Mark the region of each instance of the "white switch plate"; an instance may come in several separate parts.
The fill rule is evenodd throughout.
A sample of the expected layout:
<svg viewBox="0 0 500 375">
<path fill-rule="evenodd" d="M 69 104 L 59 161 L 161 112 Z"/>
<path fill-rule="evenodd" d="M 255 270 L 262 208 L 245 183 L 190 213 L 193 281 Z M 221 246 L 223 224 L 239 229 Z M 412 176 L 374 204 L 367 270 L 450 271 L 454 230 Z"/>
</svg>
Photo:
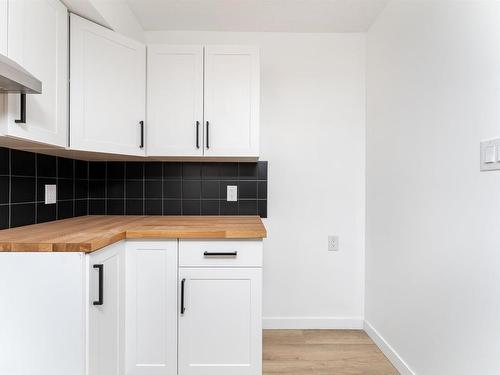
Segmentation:
<svg viewBox="0 0 500 375">
<path fill-rule="evenodd" d="M 480 147 L 480 170 L 483 171 L 500 170 L 499 151 L 500 153 L 500 138 L 496 138 L 498 139 L 493 139 L 481 142 Z"/>
<path fill-rule="evenodd" d="M 328 236 L 328 251 L 338 251 L 340 250 L 339 243 L 339 236 L 337 235 L 332 235 Z"/>
<path fill-rule="evenodd" d="M 227 201 L 237 201 L 237 186 L 232 185 L 228 185 L 227 188 Z"/>
<path fill-rule="evenodd" d="M 57 199 L 57 192 L 56 185 L 52 184 L 48 185 L 45 185 L 45 204 L 55 204 Z"/>
<path fill-rule="evenodd" d="M 498 162 L 497 161 L 496 147 L 492 145 L 485 148 L 484 153 L 484 163 L 488 163 L 487 164 Z"/>
</svg>

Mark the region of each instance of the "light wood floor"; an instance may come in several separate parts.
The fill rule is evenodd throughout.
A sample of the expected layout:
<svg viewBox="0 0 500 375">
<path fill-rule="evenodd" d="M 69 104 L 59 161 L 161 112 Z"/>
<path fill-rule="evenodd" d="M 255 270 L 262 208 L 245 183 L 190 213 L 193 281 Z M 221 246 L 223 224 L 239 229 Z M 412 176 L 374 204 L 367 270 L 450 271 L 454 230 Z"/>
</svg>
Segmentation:
<svg viewBox="0 0 500 375">
<path fill-rule="evenodd" d="M 399 375 L 397 371 L 363 330 L 265 330 L 263 336 L 263 375 L 285 374 L 291 375 Z"/>
</svg>

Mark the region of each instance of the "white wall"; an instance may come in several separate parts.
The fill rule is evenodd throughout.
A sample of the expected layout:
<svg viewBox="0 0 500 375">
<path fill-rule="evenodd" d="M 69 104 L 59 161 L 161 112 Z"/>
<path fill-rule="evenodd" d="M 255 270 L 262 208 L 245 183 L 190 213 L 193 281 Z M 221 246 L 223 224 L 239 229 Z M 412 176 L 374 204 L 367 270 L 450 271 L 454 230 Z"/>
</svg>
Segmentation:
<svg viewBox="0 0 500 375">
<path fill-rule="evenodd" d="M 144 42 L 144 31 L 141 26 L 136 17 L 125 0 L 61 0 L 67 6 L 70 11 L 87 19 L 109 28 L 119 33 L 141 42 Z M 0 8 L 0 18 L 2 11 Z M 0 45 L 1 48 L 1 40 Z"/>
<path fill-rule="evenodd" d="M 264 221 L 270 235 L 265 244 L 264 295 L 265 327 L 345 327 L 360 326 L 363 317 L 364 249 L 364 190 L 365 56 L 365 36 L 361 34 L 313 34 L 182 32 L 148 32 L 145 37 L 149 42 L 211 44 L 258 44 L 261 48 L 261 160 L 269 160 L 269 219 Z M 341 235 L 341 251 L 337 253 L 327 252 L 327 234 Z"/>
<path fill-rule="evenodd" d="M 498 375 L 500 371 L 500 172 L 479 173 L 479 140 L 500 136 L 500 3 L 495 1 L 392 1 L 367 35 L 367 200 L 366 317 L 368 330 L 378 339 L 383 338 L 417 375 Z M 400 361 L 401 373 L 410 373 Z"/>
<path fill-rule="evenodd" d="M 111 27 L 115 31 L 141 42 L 144 42 L 144 32 L 135 15 L 131 10 L 128 4 L 122 0 L 109 1 L 105 0 L 87 0 L 92 4 Z"/>
</svg>

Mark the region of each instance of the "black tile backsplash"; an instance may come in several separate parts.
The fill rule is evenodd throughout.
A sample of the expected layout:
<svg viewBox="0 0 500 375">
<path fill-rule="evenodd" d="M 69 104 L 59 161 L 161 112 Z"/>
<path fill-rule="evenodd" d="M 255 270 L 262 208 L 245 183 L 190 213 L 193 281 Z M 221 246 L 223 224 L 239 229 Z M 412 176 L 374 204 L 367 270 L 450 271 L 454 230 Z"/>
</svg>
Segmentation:
<svg viewBox="0 0 500 375">
<path fill-rule="evenodd" d="M 11 175 L 20 176 L 35 176 L 35 170 L 36 160 L 35 162 L 36 154 L 34 153 L 16 150 L 11 150 L 11 160 L 10 167 Z"/>
<path fill-rule="evenodd" d="M 10 227 L 16 227 L 25 225 L 36 224 L 35 216 L 36 214 L 35 203 L 28 203 L 26 204 L 12 204 L 10 208 Z"/>
<path fill-rule="evenodd" d="M 40 154 L 37 154 L 37 176 L 42 177 L 56 177 L 57 163 L 57 157 Z"/>
<path fill-rule="evenodd" d="M 224 162 L 89 162 L 4 148 L 0 148 L 0 229 L 50 221 L 77 216 L 114 214 L 119 215 L 253 215 L 258 214 L 262 217 L 267 217 L 267 162 L 248 163 Z M 57 184 L 57 203 L 48 205 L 44 204 L 45 184 Z M 225 201 L 227 185 L 238 185 L 238 202 L 229 202 Z"/>
<path fill-rule="evenodd" d="M 96 180 L 102 180 L 106 179 L 106 162 L 89 162 L 89 179 Z"/>
</svg>

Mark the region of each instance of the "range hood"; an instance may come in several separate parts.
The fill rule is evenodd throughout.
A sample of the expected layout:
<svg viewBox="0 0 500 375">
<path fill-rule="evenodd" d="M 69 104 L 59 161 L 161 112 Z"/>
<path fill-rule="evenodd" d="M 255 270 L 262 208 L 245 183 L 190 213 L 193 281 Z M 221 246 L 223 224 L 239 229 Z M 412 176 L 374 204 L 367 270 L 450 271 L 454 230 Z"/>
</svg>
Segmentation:
<svg viewBox="0 0 500 375">
<path fill-rule="evenodd" d="M 9 93 L 32 94 L 42 94 L 42 82 L 36 78 L 18 64 L 4 55 L 0 54 L 0 93 Z"/>
</svg>

